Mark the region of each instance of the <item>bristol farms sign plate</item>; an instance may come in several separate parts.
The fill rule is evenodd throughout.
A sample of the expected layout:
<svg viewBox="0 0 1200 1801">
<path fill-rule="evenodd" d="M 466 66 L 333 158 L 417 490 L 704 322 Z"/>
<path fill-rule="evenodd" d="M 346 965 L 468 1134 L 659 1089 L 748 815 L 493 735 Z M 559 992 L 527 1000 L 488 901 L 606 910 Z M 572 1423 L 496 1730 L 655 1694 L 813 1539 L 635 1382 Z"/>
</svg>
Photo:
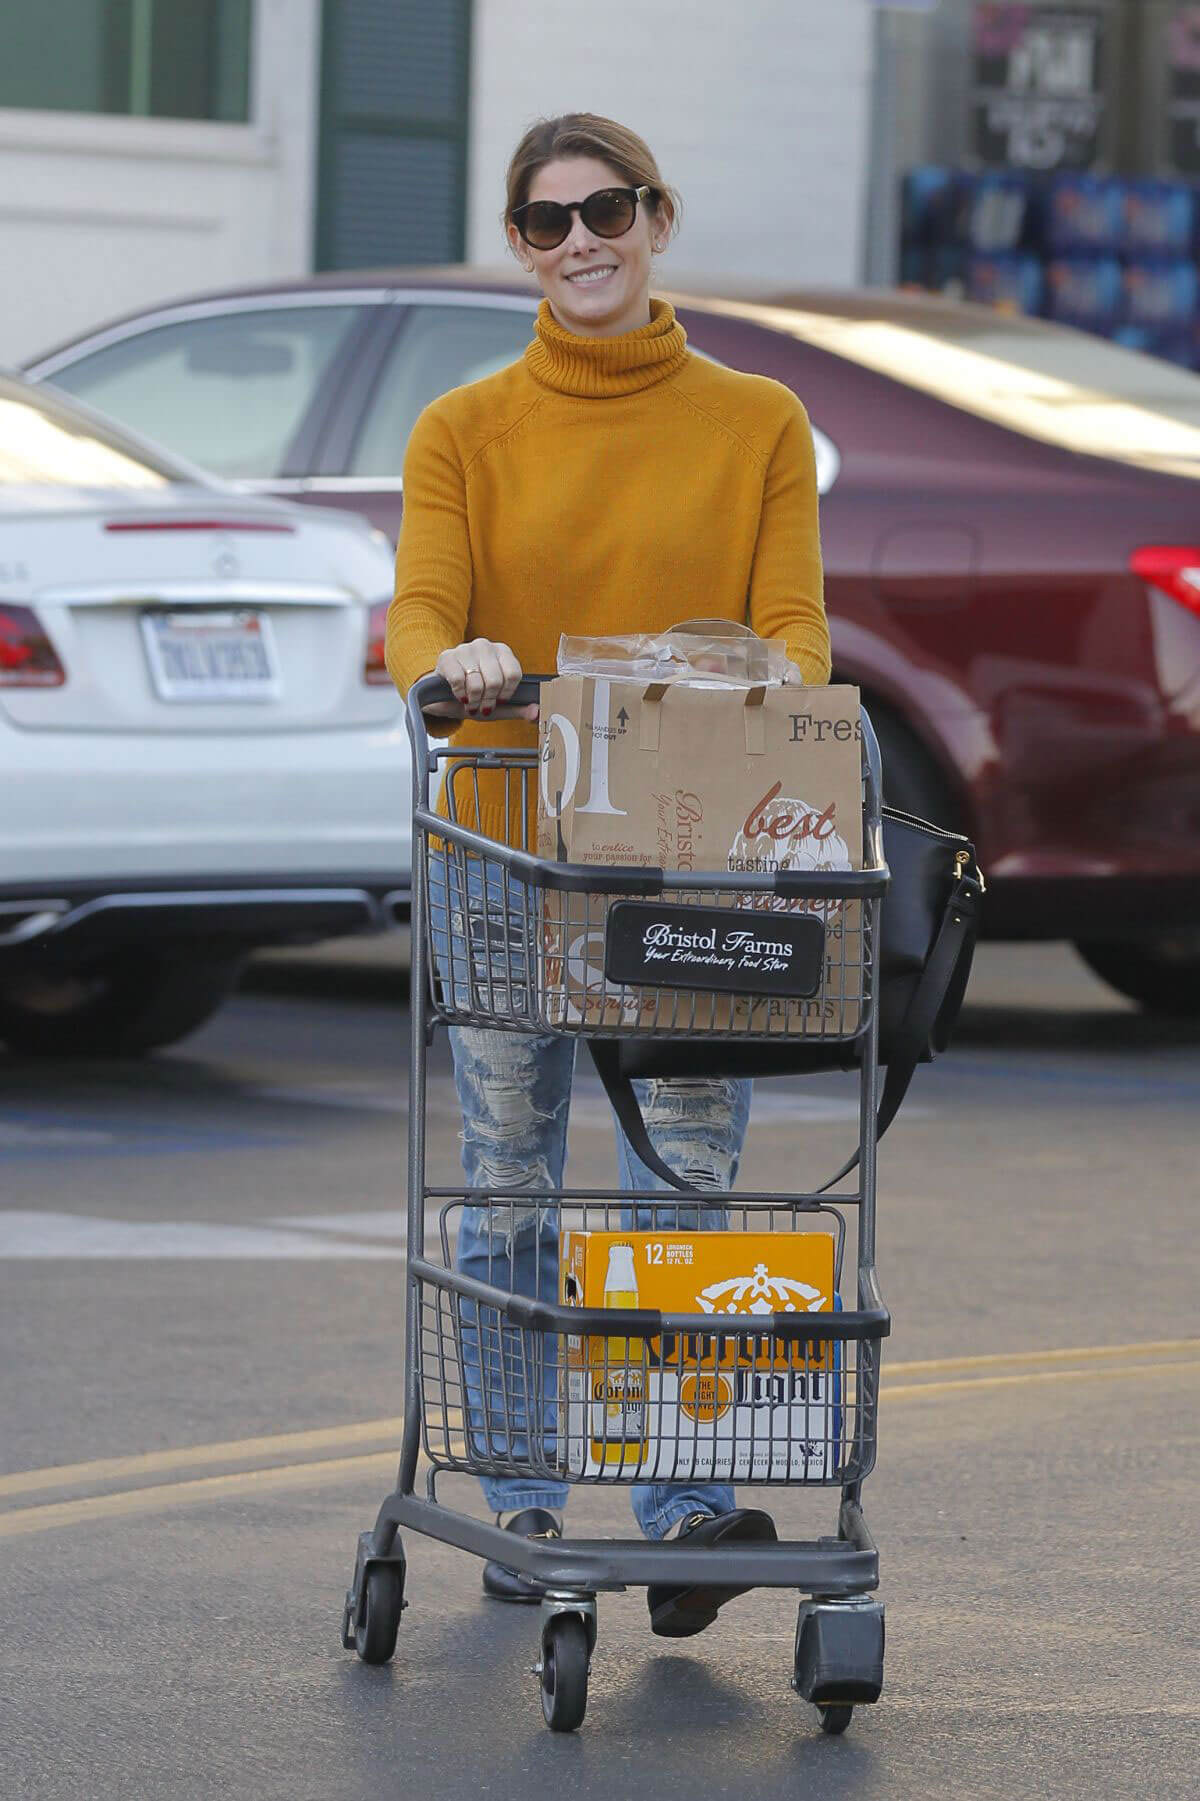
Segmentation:
<svg viewBox="0 0 1200 1801">
<path fill-rule="evenodd" d="M 811 915 L 771 913 L 630 901 L 612 905 L 606 932 L 605 973 L 609 982 L 804 997 L 815 994 L 823 973 L 825 927 L 822 920 Z"/>
</svg>

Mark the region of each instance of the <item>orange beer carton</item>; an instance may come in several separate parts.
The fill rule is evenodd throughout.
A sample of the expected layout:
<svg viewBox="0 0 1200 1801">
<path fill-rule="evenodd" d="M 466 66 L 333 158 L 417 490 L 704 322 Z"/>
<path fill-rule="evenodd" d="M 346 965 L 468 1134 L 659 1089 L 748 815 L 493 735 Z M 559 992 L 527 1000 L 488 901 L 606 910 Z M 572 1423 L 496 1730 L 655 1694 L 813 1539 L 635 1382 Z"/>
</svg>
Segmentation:
<svg viewBox="0 0 1200 1801">
<path fill-rule="evenodd" d="M 838 1461 L 840 1363 L 830 1342 L 785 1343 L 767 1338 L 718 1339 L 721 1324 L 766 1315 L 828 1311 L 834 1308 L 834 1237 L 820 1232 L 669 1231 L 615 1232 L 565 1229 L 560 1239 L 560 1300 L 565 1306 L 648 1309 L 667 1314 L 712 1315 L 713 1333 L 645 1339 L 623 1336 L 568 1335 L 561 1385 L 560 1418 L 571 1473 L 600 1478 L 821 1480 L 830 1477 Z"/>
</svg>

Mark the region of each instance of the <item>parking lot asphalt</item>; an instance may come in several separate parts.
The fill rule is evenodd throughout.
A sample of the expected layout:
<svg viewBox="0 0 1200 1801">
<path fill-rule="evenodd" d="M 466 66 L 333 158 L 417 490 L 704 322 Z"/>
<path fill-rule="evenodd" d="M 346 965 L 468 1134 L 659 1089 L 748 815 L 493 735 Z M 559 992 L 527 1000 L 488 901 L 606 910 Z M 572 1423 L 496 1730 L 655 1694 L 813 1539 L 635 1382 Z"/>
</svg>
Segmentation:
<svg viewBox="0 0 1200 1801">
<path fill-rule="evenodd" d="M 764 1591 L 733 1603 L 709 1632 L 681 1646 L 651 1637 L 640 1592 L 603 1598 L 586 1724 L 569 1739 L 544 1731 L 532 1675 L 538 1614 L 483 1601 L 473 1560 L 422 1538 L 409 1540 L 410 1600 L 393 1665 L 371 1670 L 340 1649 L 336 1627 L 356 1542 L 391 1483 L 399 1434 L 404 1254 L 405 980 L 401 940 L 259 960 L 233 1003 L 194 1039 L 145 1063 L 44 1065 L 0 1059 L 0 1364 L 0 1721 L 6 1797 L 489 1795 L 509 1800 L 559 1788 L 605 1801 L 643 1784 L 670 1796 L 1192 1796 L 1200 1705 L 1189 1523 L 1198 1464 L 1195 1117 L 1200 1090 L 1200 1027 L 1148 1020 L 1105 991 L 1060 947 L 984 947 L 954 1052 L 919 1077 L 881 1156 L 879 1270 L 896 1326 L 885 1352 L 878 1465 L 864 1498 L 880 1551 L 888 1640 L 884 1698 L 833 1741 L 789 1689 L 796 1596 Z M 852 1102 L 841 1077 L 761 1086 L 744 1182 L 785 1188 L 803 1168 L 833 1170 L 853 1136 Z M 571 1122 L 572 1169 L 580 1182 L 609 1179 L 612 1130 L 598 1085 L 580 1077 Z M 431 1057 L 431 1153 L 436 1173 L 453 1179 L 457 1127 L 444 1044 Z M 567 1528 L 587 1534 L 632 1530 L 623 1495 L 577 1494 Z M 765 1497 L 782 1528 L 829 1530 L 833 1498 L 787 1490 Z M 445 1484 L 452 1505 L 483 1511 L 468 1478 Z"/>
</svg>

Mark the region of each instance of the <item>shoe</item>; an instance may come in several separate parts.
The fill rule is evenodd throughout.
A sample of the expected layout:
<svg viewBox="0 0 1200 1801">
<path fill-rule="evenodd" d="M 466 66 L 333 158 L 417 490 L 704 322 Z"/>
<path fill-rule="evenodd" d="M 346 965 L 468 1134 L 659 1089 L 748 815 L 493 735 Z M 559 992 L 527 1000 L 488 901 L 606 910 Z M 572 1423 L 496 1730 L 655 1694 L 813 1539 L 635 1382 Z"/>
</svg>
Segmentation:
<svg viewBox="0 0 1200 1801">
<path fill-rule="evenodd" d="M 681 1587 L 659 1583 L 648 1586 L 647 1597 L 652 1631 L 659 1636 L 679 1638 L 695 1635 L 713 1623 L 721 1606 L 738 1595 L 747 1592 L 750 1585 L 732 1586 L 709 1584 Z M 760 1510 L 735 1510 L 719 1515 L 696 1513 L 684 1519 L 676 1540 L 715 1546 L 734 1543 L 774 1542 L 777 1538 L 776 1526 L 768 1514 Z"/>
<path fill-rule="evenodd" d="M 545 1585 L 534 1578 L 525 1576 L 493 1560 L 489 1560 L 483 1567 L 482 1582 L 484 1592 L 496 1599 L 519 1603 L 540 1601 L 546 1593 Z M 561 1522 L 555 1515 L 543 1508 L 531 1507 L 517 1512 L 504 1529 L 522 1537 L 534 1539 L 559 1539 L 562 1535 Z"/>
</svg>

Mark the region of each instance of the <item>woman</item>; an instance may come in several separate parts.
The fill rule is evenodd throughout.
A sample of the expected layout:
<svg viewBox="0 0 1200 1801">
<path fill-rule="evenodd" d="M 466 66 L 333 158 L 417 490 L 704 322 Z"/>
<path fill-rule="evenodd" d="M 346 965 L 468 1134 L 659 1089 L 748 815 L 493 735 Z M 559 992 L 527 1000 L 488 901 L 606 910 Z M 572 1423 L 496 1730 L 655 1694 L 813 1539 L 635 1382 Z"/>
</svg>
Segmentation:
<svg viewBox="0 0 1200 1801">
<path fill-rule="evenodd" d="M 537 123 L 521 140 L 509 166 L 504 220 L 511 249 L 543 291 L 533 339 L 521 362 L 435 400 L 416 423 L 404 464 L 405 511 L 387 639 L 387 665 L 402 692 L 431 669 L 444 677 L 458 701 L 456 745 L 495 743 L 495 729 L 471 723 L 519 716 L 506 741 L 533 745 L 535 710 L 506 707 L 524 670 L 553 670 L 559 637 L 664 631 L 690 616 L 724 617 L 786 642 L 793 680 L 826 683 L 829 673 L 812 438 L 803 406 L 780 384 L 722 368 L 692 355 L 670 305 L 649 296 L 653 262 L 677 227 L 680 204 L 641 138 L 600 116 L 574 114 Z M 468 1184 L 489 1191 L 561 1188 L 575 1039 L 453 1028 L 451 1036 Z M 698 1187 L 726 1192 L 735 1179 L 749 1112 L 748 1082 L 659 1080 L 642 1086 L 642 1109 L 657 1153 Z M 633 1510 L 649 1538 L 675 1530 L 697 1544 L 775 1537 L 769 1515 L 736 1509 L 729 1486 L 675 1483 L 634 1487 Z M 489 1503 L 517 1534 L 557 1535 L 566 1486 L 509 1478 L 484 1480 Z M 672 1637 L 700 1631 L 734 1590 L 659 1586 L 648 1593 L 654 1630 Z M 538 1235 L 531 1220 L 502 1251 L 520 1292 L 556 1293 L 557 1235 L 552 1214 Z M 484 1279 L 497 1253 L 484 1209 L 465 1210 L 457 1267 Z M 463 820 L 496 839 L 512 832 L 502 788 L 481 778 L 478 816 Z M 506 1599 L 539 1597 L 536 1583 L 489 1563 L 484 1588 Z M 664 1187 L 635 1157 L 617 1129 L 623 1189 Z"/>
</svg>

